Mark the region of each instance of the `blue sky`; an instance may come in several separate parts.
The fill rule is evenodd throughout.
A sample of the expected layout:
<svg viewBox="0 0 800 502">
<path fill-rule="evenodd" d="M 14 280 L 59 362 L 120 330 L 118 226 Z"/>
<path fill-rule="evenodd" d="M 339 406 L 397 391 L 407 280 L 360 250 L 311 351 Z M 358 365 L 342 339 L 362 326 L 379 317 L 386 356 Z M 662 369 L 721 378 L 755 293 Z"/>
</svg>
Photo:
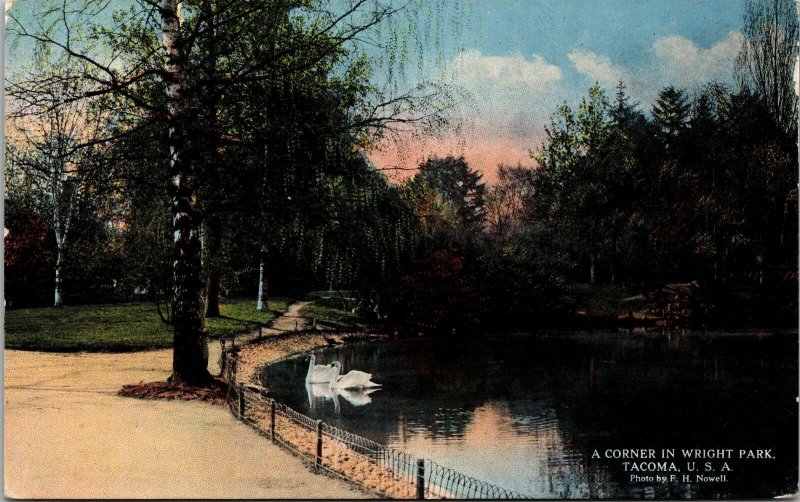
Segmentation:
<svg viewBox="0 0 800 502">
<path fill-rule="evenodd" d="M 379 164 L 396 164 L 408 167 L 432 154 L 463 154 L 491 180 L 497 163 L 531 163 L 527 151 L 540 145 L 550 116 L 561 103 L 576 105 L 589 87 L 597 81 L 613 96 L 618 80 L 625 80 L 631 98 L 647 112 L 661 88 L 672 84 L 691 94 L 710 81 L 733 85 L 734 61 L 741 43 L 741 30 L 744 2 L 739 0 L 701 1 L 667 0 L 627 1 L 478 0 L 471 8 L 469 25 L 453 41 L 445 68 L 451 82 L 467 90 L 472 97 L 462 113 L 469 123 L 460 136 L 434 141 L 416 141 L 401 149 L 391 148 L 372 157 Z"/>
<path fill-rule="evenodd" d="M 530 163 L 528 150 L 540 146 L 549 116 L 564 102 L 574 106 L 595 81 L 613 94 L 618 80 L 625 80 L 630 96 L 648 111 L 659 90 L 668 85 L 675 85 L 691 94 L 710 81 L 733 84 L 734 61 L 740 45 L 744 0 L 608 0 L 602 1 L 568 0 L 475 0 L 458 4 L 463 14 L 463 26 L 453 31 L 454 0 L 443 7 L 445 21 L 440 23 L 439 45 L 424 48 L 426 59 L 439 62 L 436 67 L 428 66 L 424 75 L 410 73 L 412 78 L 442 80 L 467 94 L 457 116 L 465 125 L 460 135 L 422 141 L 411 140 L 371 156 L 377 164 L 412 166 L 431 155 L 462 154 L 475 166 L 485 171 L 490 181 L 497 163 Z M 16 11 L 35 11 L 36 0 L 17 0 Z M 423 9 L 421 15 L 435 15 L 437 9 Z"/>
<path fill-rule="evenodd" d="M 482 18 L 484 36 L 473 41 L 473 46 L 486 55 L 506 56 L 520 53 L 530 59 L 534 54 L 561 69 L 567 82 L 584 87 L 593 83 L 592 76 L 577 70 L 575 59 L 569 56 L 577 50 L 608 58 L 615 67 L 625 68 L 633 72 L 648 69 L 658 56 L 658 48 L 671 37 L 680 37 L 689 41 L 699 49 L 708 49 L 725 40 L 733 32 L 738 32 L 741 27 L 744 2 L 731 0 L 718 1 L 678 0 L 578 1 L 490 0 L 477 4 Z"/>
</svg>

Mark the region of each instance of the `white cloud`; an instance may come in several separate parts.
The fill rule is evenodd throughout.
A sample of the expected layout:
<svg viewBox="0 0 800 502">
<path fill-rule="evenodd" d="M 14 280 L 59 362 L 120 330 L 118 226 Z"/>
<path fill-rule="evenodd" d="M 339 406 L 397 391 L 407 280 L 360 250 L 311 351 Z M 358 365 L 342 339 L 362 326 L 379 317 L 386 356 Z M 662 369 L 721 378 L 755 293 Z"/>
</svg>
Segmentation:
<svg viewBox="0 0 800 502">
<path fill-rule="evenodd" d="M 606 56 L 599 56 L 593 52 L 578 49 L 574 49 L 568 56 L 570 60 L 578 71 L 590 77 L 604 86 L 609 87 L 616 86 L 619 81 L 624 81 L 628 82 L 631 80 L 628 71 L 623 68 L 613 65 L 610 59 Z"/>
<path fill-rule="evenodd" d="M 442 79 L 467 95 L 461 115 L 469 120 L 460 137 L 432 140 L 431 144 L 416 143 L 412 149 L 421 159 L 429 154 L 447 152 L 464 153 L 469 161 L 486 170 L 490 180 L 495 163 L 524 161 L 527 149 L 539 146 L 542 140 L 542 131 L 552 115 L 563 102 L 575 106 L 586 93 L 587 82 L 570 78 L 557 66 L 537 55 L 516 54 L 504 56 L 488 56 L 474 49 L 458 53 L 443 69 Z M 732 84 L 734 64 L 741 43 L 741 33 L 732 32 L 709 48 L 698 47 L 691 39 L 675 35 L 658 38 L 638 65 L 622 66 L 605 55 L 579 48 L 570 51 L 568 58 L 574 69 L 592 83 L 599 82 L 612 98 L 619 80 L 625 81 L 632 102 L 639 103 L 642 110 L 649 111 L 661 90 L 670 84 L 685 90 L 691 95 L 698 87 L 711 81 Z M 382 163 L 392 164 L 389 160 L 383 159 Z"/>
<path fill-rule="evenodd" d="M 445 70 L 453 86 L 467 94 L 465 115 L 473 117 L 477 125 L 490 125 L 499 132 L 509 135 L 528 133 L 533 128 L 542 128 L 542 117 L 547 117 L 558 103 L 563 100 L 563 75 L 561 69 L 537 55 L 527 57 L 520 53 L 506 56 L 486 56 L 476 49 L 457 53 Z"/>
<path fill-rule="evenodd" d="M 708 48 L 701 48 L 689 39 L 679 36 L 670 36 L 659 38 L 653 45 L 655 56 L 655 64 L 663 77 L 671 78 L 673 85 L 691 90 L 695 87 L 711 81 L 727 82 L 731 81 L 735 60 L 742 44 L 742 34 L 738 32 L 730 32 L 725 38 Z"/>
<path fill-rule="evenodd" d="M 489 82 L 522 87 L 529 89 L 538 89 L 562 78 L 562 73 L 559 67 L 548 63 L 540 56 L 534 56 L 532 60 L 528 60 L 521 54 L 506 56 L 485 56 L 478 50 L 474 49 L 457 54 L 453 59 L 452 68 L 463 82 L 485 83 Z"/>
<path fill-rule="evenodd" d="M 690 94 L 709 82 L 716 82 L 727 84 L 733 83 L 733 74 L 735 61 L 741 46 L 742 36 L 740 32 L 730 32 L 727 36 L 708 48 L 699 47 L 690 39 L 675 35 L 660 37 L 653 42 L 651 57 L 635 68 L 616 65 L 609 57 L 580 49 L 573 50 L 568 56 L 577 71 L 600 83 L 609 93 L 613 93 L 613 89 L 621 79 L 627 86 L 627 91 L 634 102 L 638 102 L 643 110 L 649 110 L 661 90 L 671 85 L 684 90 Z"/>
</svg>

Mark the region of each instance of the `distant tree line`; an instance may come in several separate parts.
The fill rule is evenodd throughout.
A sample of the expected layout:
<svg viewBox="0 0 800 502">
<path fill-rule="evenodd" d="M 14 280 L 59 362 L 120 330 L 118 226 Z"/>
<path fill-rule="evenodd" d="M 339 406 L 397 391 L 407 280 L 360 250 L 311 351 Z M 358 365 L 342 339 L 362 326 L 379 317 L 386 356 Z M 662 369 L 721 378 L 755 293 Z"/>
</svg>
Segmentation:
<svg viewBox="0 0 800 502">
<path fill-rule="evenodd" d="M 533 165 L 499 166 L 499 182 L 488 188 L 462 158 L 429 159 L 402 187 L 402 195 L 422 226 L 421 259 L 386 297 L 393 317 L 410 320 L 420 327 L 446 326 L 445 332 L 481 322 L 485 330 L 577 325 L 578 284 L 588 284 L 590 289 L 617 284 L 629 297 L 643 296 L 669 283 L 690 283 L 700 300 L 692 297 L 692 320 L 706 325 L 795 324 L 797 313 L 798 192 L 797 101 L 789 74 L 797 54 L 797 14 L 790 2 L 770 0 L 748 3 L 744 18 L 744 38 L 737 64 L 738 83 L 733 89 L 712 82 L 692 92 L 672 86 L 663 89 L 649 111 L 632 102 L 623 81 L 612 92 L 593 85 L 575 109 L 565 103 L 553 115 L 543 144 L 532 149 Z"/>
</svg>

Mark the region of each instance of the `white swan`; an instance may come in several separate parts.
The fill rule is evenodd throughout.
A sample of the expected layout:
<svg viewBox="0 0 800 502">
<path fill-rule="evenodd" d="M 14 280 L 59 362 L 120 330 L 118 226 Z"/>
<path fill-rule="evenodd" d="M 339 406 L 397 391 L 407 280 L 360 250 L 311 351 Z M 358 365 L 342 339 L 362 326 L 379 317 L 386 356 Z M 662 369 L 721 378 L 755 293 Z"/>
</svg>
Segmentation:
<svg viewBox="0 0 800 502">
<path fill-rule="evenodd" d="M 309 366 L 305 381 L 307 384 L 330 383 L 337 373 L 331 366 L 323 365 L 315 365 L 316 358 L 313 354 L 309 356 Z"/>
<path fill-rule="evenodd" d="M 341 365 L 340 361 L 334 361 L 331 365 L 334 371 L 333 377 L 330 381 L 330 388 L 347 389 L 362 389 L 379 387 L 382 385 L 371 381 L 372 374 L 356 370 L 352 370 L 340 377 Z"/>
</svg>

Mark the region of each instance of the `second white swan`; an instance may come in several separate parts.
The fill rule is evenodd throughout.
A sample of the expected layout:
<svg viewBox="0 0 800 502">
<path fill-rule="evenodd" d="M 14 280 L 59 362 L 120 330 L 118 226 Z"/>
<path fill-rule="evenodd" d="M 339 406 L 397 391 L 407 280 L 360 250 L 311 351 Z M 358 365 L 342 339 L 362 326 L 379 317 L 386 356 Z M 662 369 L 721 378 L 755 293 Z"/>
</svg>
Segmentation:
<svg viewBox="0 0 800 502">
<path fill-rule="evenodd" d="M 330 388 L 347 389 L 363 389 L 379 387 L 382 385 L 371 381 L 372 375 L 363 371 L 353 370 L 342 376 L 338 376 L 341 370 L 341 363 L 335 360 L 331 365 L 334 372 L 333 377 L 330 381 Z"/>
<path fill-rule="evenodd" d="M 315 365 L 316 358 L 313 354 L 309 356 L 309 366 L 305 381 L 308 384 L 328 383 L 332 381 L 338 373 L 330 365 Z"/>
</svg>

